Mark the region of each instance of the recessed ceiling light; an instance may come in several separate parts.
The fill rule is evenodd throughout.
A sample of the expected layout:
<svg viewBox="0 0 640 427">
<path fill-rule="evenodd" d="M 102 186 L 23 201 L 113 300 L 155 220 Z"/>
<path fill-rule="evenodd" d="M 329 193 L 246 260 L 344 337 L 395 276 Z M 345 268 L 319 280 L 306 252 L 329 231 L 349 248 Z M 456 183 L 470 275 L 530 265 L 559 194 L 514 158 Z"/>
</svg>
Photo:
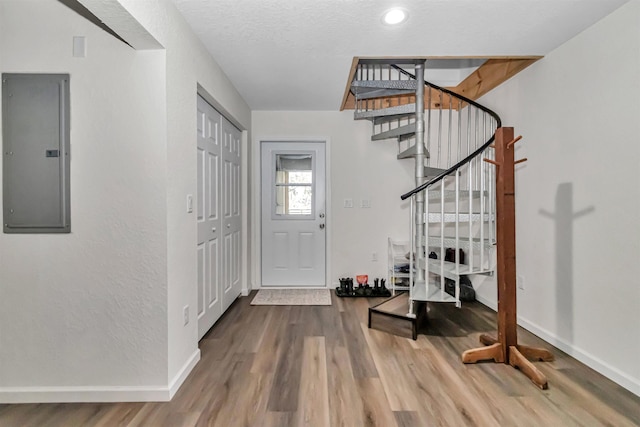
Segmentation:
<svg viewBox="0 0 640 427">
<path fill-rule="evenodd" d="M 402 9 L 398 8 L 394 8 L 389 10 L 384 13 L 383 18 L 383 23 L 390 25 L 397 25 L 407 20 L 408 15 L 406 11 Z"/>
</svg>

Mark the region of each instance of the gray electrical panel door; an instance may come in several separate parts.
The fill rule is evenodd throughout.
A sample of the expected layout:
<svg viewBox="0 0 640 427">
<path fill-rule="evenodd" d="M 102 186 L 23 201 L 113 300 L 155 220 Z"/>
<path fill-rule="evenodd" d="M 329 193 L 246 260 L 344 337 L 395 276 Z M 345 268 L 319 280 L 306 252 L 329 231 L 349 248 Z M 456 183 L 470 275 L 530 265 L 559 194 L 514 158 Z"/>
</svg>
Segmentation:
<svg viewBox="0 0 640 427">
<path fill-rule="evenodd" d="M 2 129 L 3 177 L 3 221 L 5 233 L 70 233 L 69 134 L 69 74 L 14 74 L 4 73 L 2 77 Z"/>
</svg>

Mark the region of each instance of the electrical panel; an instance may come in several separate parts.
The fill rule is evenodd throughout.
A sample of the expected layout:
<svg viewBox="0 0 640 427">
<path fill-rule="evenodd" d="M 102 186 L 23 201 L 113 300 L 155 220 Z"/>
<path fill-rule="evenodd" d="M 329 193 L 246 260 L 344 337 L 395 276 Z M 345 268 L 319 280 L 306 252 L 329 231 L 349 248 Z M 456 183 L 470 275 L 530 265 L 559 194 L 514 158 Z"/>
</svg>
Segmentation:
<svg viewBox="0 0 640 427">
<path fill-rule="evenodd" d="M 70 217 L 70 152 L 69 129 L 70 125 L 69 74 L 21 74 L 3 73 L 2 78 L 2 143 L 3 165 L 3 221 L 5 233 L 69 233 L 71 228 Z"/>
</svg>

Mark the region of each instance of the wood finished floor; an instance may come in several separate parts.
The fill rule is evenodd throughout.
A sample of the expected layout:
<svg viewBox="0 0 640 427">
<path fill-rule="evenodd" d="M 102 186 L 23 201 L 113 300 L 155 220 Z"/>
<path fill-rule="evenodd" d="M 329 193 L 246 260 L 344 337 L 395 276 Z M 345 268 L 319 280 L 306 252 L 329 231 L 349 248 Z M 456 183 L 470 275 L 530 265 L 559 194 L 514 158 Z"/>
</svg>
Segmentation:
<svg viewBox="0 0 640 427">
<path fill-rule="evenodd" d="M 252 296 L 238 300 L 201 342 L 202 359 L 171 402 L 157 403 L 0 405 L 0 426 L 209 426 L 382 426 L 386 427 L 425 426 L 640 426 L 640 399 L 602 376 L 525 331 L 520 330 L 520 343 L 548 348 L 555 352 L 556 362 L 536 364 L 549 379 L 550 389 L 543 391 L 534 386 L 525 376 L 507 365 L 490 363 L 463 365 L 460 361 L 461 351 L 478 346 L 478 335 L 495 329 L 495 313 L 477 303 L 463 305 L 462 310 L 449 305 L 433 305 L 429 314 L 430 329 L 416 341 L 368 329 L 366 325 L 368 307 L 380 301 L 373 299 L 340 299 L 333 296 L 333 306 L 250 306 Z"/>
</svg>

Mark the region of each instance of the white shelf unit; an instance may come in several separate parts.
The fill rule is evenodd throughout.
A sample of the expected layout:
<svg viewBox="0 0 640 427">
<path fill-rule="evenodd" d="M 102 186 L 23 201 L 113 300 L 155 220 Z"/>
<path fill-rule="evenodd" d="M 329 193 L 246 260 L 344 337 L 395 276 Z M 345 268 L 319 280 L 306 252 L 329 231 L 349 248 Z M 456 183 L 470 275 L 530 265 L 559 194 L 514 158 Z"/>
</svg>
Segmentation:
<svg viewBox="0 0 640 427">
<path fill-rule="evenodd" d="M 396 240 L 388 237 L 388 269 L 387 280 L 394 296 L 396 291 L 405 290 L 405 291 L 409 290 L 410 278 L 409 272 L 400 272 L 396 270 L 400 267 L 409 266 L 409 260 L 406 255 L 410 252 L 410 242 L 405 240 Z"/>
</svg>

